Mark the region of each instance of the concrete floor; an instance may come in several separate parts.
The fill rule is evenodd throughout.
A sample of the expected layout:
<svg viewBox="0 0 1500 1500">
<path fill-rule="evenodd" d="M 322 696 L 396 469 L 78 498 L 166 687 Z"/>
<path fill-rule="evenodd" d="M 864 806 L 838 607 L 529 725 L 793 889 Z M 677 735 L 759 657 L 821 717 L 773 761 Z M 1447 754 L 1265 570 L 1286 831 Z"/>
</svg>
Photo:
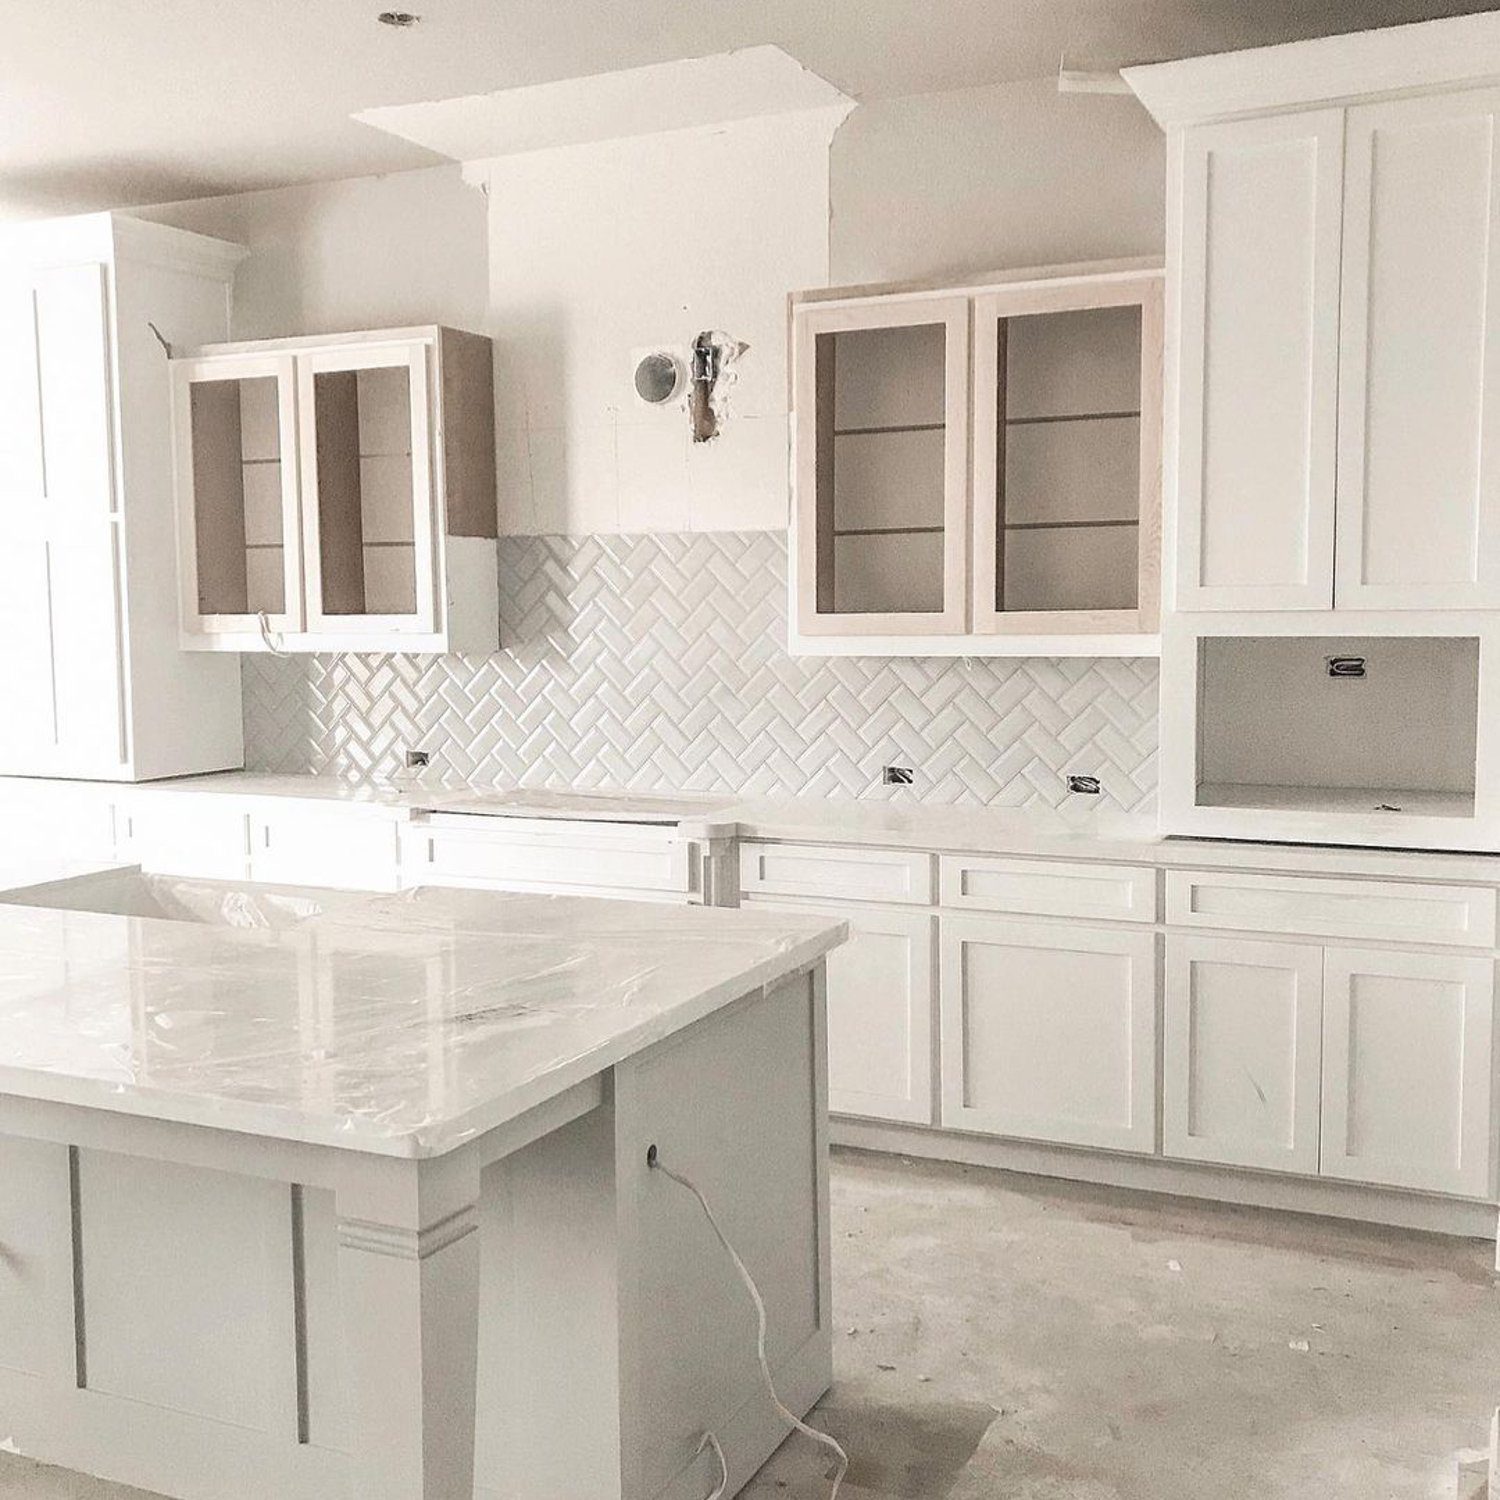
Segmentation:
<svg viewBox="0 0 1500 1500">
<path fill-rule="evenodd" d="M 1500 1299 L 1489 1246 L 1121 1193 L 854 1153 L 836 1153 L 833 1175 L 837 1384 L 813 1418 L 846 1444 L 853 1462 L 840 1500 L 1445 1500 L 1455 1494 L 1456 1450 L 1483 1446 L 1500 1392 Z M 153 1500 L 148 1496 L 0 1456 L 0 1500 Z M 748 1500 L 824 1500 L 821 1451 L 794 1436 L 744 1492 Z"/>
</svg>

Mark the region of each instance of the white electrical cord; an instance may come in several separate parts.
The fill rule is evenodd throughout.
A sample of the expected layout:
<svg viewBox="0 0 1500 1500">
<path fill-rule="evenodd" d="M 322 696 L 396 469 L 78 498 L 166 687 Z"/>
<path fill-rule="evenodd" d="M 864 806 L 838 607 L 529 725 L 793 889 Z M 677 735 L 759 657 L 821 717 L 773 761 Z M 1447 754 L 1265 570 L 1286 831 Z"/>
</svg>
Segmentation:
<svg viewBox="0 0 1500 1500">
<path fill-rule="evenodd" d="M 838 1465 L 828 1500 L 837 1500 L 850 1460 L 841 1445 L 829 1435 L 808 1425 L 783 1404 L 776 1392 L 767 1356 L 767 1316 L 764 1301 L 748 1269 L 724 1232 L 705 1197 L 695 1184 L 663 1163 L 654 1146 L 648 1156 L 649 1165 L 689 1192 L 696 1199 L 717 1239 L 730 1259 L 753 1303 L 757 1319 L 757 1356 L 764 1385 L 776 1412 L 794 1429 L 832 1452 L 837 1457 Z M 711 1446 L 719 1461 L 722 1480 L 707 1500 L 721 1500 L 728 1485 L 728 1469 L 722 1449 L 715 1435 L 708 1431 L 700 1442 L 698 1453 Z"/>
<path fill-rule="evenodd" d="M 268 615 L 266 611 L 259 611 L 257 617 L 261 636 L 266 647 L 271 654 L 284 657 L 292 655 L 278 645 L 273 638 Z"/>
</svg>

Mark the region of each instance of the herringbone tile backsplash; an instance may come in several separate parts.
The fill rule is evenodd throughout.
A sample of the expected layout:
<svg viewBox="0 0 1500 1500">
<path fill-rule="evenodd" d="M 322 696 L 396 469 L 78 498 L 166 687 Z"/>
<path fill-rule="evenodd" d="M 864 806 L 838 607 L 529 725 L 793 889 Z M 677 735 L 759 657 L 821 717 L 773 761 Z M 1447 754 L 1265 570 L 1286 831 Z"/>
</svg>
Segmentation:
<svg viewBox="0 0 1500 1500">
<path fill-rule="evenodd" d="M 1084 819 L 1103 807 L 1145 810 L 1153 806 L 1156 786 L 1157 668 L 1153 660 L 791 658 L 786 651 L 786 546 L 779 533 L 511 538 L 500 542 L 503 651 L 485 658 L 360 655 L 244 659 L 247 765 L 256 770 L 333 774 L 352 780 L 389 779 L 408 745 L 432 751 L 432 784 L 485 784 L 917 800 L 948 804 L 1065 805 Z M 1101 776 L 1103 797 L 1069 796 L 1062 777 L 1069 771 Z M 914 788 L 882 787 L 880 767 L 897 761 L 916 767 Z"/>
</svg>

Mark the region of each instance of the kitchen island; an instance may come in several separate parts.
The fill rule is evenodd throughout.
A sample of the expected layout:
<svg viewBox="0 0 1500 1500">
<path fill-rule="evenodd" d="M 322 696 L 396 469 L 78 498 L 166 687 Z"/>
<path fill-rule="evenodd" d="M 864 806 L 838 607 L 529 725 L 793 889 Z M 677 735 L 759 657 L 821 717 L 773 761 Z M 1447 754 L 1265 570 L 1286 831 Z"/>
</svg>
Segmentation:
<svg viewBox="0 0 1500 1500">
<path fill-rule="evenodd" d="M 693 1497 L 709 1494 L 721 1477 L 706 1431 L 723 1447 L 732 1495 L 786 1435 L 758 1381 L 752 1308 L 691 1195 L 648 1164 L 649 1149 L 706 1193 L 767 1298 L 772 1365 L 786 1405 L 805 1412 L 830 1381 L 823 957 L 844 935 L 825 918 L 439 890 L 248 914 L 243 893 L 224 886 L 187 921 L 68 909 L 55 891 L 0 910 L 0 1443 L 36 1458 L 190 1500 L 412 1500 Z"/>
</svg>

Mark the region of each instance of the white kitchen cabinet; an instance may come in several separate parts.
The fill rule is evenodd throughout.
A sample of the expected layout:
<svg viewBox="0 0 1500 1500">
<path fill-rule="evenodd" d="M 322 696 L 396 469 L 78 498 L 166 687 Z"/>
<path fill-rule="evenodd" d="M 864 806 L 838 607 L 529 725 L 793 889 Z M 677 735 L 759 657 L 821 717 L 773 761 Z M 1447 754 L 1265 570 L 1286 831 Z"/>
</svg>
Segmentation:
<svg viewBox="0 0 1500 1500">
<path fill-rule="evenodd" d="M 6 713 L 0 720 L 0 774 L 134 780 L 237 767 L 242 759 L 240 688 L 236 666 L 182 657 L 170 597 L 174 530 L 170 502 L 170 418 L 162 349 L 151 324 L 167 339 L 200 340 L 226 331 L 230 284 L 240 247 L 107 213 L 15 226 L 0 233 L 0 535 L 0 630 L 7 644 Z"/>
<path fill-rule="evenodd" d="M 1500 604 L 1500 262 L 1500 169 L 1495 140 L 1500 91 L 1486 90 L 1391 100 L 1351 108 L 1346 121 L 1345 212 L 1341 314 L 1336 603 L 1342 609 L 1493 608 Z"/>
<path fill-rule="evenodd" d="M 962 297 L 940 298 L 889 298 L 799 309 L 795 333 L 797 623 L 806 636 L 963 634 L 967 617 L 969 301 Z"/>
<path fill-rule="evenodd" d="M 1323 953 L 1317 946 L 1171 933 L 1166 939 L 1163 1034 L 1163 1150 L 1169 1157 L 1313 1175 L 1319 1170 Z"/>
<path fill-rule="evenodd" d="M 1337 947 L 1326 950 L 1324 972 L 1321 1172 L 1328 1177 L 1479 1198 L 1493 1194 L 1492 1119 L 1494 1068 L 1494 959 L 1465 956 Z"/>
<path fill-rule="evenodd" d="M 755 908 L 806 912 L 849 923 L 849 941 L 829 954 L 827 973 L 829 1109 L 834 1114 L 924 1125 L 933 1123 L 932 1058 L 934 1035 L 935 918 L 932 913 L 756 900 Z"/>
<path fill-rule="evenodd" d="M 1169 603 L 1184 611 L 1398 611 L 1491 609 L 1500 603 L 1500 478 L 1495 477 L 1500 345 L 1492 322 L 1500 285 L 1500 170 L 1495 153 L 1500 18 L 1489 14 L 1126 70 L 1127 80 L 1169 134 L 1168 264 L 1177 303 L 1169 352 L 1167 509 L 1175 540 Z"/>
<path fill-rule="evenodd" d="M 309 885 L 371 891 L 394 891 L 399 887 L 399 820 L 389 810 L 370 806 L 265 798 L 252 805 L 249 815 L 249 876 L 253 881 L 279 884 Z"/>
<path fill-rule="evenodd" d="M 1171 470 L 1176 482 L 1176 607 L 1180 609 L 1327 609 L 1332 606 L 1339 341 L 1339 265 L 1342 207 L 1342 113 L 1324 110 L 1211 125 L 1189 131 L 1176 144 L 1171 218 L 1179 313 Z"/>
<path fill-rule="evenodd" d="M 319 339 L 288 339 L 202 348 L 173 361 L 182 643 L 192 650 L 492 652 L 498 644 L 498 595 L 491 347 L 487 338 L 444 328 L 416 328 Z"/>
<path fill-rule="evenodd" d="M 1057 1143 L 1150 1153 L 1156 1145 L 1156 936 L 1151 933 L 1017 922 L 1004 919 L 946 915 L 942 918 L 940 975 L 942 1124 L 950 1128 Z"/>
<path fill-rule="evenodd" d="M 1155 651 L 1160 571 L 1161 270 L 1145 262 L 1021 272 L 977 286 L 916 291 L 855 289 L 807 293 L 793 300 L 792 351 L 795 446 L 791 598 L 792 650 L 804 654 L 949 655 L 1142 655 Z"/>
<path fill-rule="evenodd" d="M 702 842 L 681 837 L 675 825 L 635 825 L 538 818 L 497 817 L 440 812 L 401 827 L 401 884 L 404 889 L 430 885 L 562 894 L 610 896 L 678 903 L 702 903 L 705 893 L 707 852 Z"/>
</svg>

